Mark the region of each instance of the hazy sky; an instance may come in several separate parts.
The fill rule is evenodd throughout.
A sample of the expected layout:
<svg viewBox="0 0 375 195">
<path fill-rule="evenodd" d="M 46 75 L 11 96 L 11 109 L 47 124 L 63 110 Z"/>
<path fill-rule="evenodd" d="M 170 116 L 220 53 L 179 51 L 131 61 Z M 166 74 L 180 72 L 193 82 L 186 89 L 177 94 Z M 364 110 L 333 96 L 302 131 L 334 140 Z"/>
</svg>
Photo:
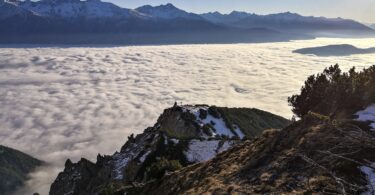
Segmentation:
<svg viewBox="0 0 375 195">
<path fill-rule="evenodd" d="M 375 0 L 105 0 L 110 1 L 127 8 L 135 8 L 141 5 L 149 4 L 152 5 L 156 5 L 168 3 L 172 3 L 176 6 L 185 10 L 192 12 L 200 13 L 212 11 L 219 11 L 225 13 L 227 13 L 233 10 L 244 11 L 261 14 L 289 11 L 299 13 L 303 15 L 325 16 L 330 17 L 340 17 L 354 19 L 362 22 L 375 23 Z"/>
</svg>

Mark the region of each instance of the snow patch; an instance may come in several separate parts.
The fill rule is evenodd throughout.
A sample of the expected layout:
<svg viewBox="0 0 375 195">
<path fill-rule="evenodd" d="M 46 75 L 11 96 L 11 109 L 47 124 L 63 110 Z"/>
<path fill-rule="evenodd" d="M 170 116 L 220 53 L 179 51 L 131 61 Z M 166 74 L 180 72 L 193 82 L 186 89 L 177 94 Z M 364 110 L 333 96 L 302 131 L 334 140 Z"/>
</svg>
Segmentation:
<svg viewBox="0 0 375 195">
<path fill-rule="evenodd" d="M 208 106 L 184 106 L 183 109 L 184 112 L 189 112 L 195 115 L 197 121 L 200 126 L 203 126 L 207 124 L 210 124 L 214 127 L 215 131 L 211 133 L 213 133 L 213 137 L 217 135 L 224 135 L 230 138 L 236 136 L 227 126 L 222 118 L 216 118 L 208 113 Z M 237 136 L 241 138 L 241 139 L 245 136 L 241 130 L 239 129 L 236 125 L 234 131 L 236 132 Z M 206 118 L 202 120 L 199 116 L 200 114 L 200 110 L 204 110 L 207 111 L 207 116 Z"/>
<path fill-rule="evenodd" d="M 202 141 L 198 140 L 191 140 L 189 144 L 189 149 L 185 152 L 183 153 L 187 156 L 186 157 L 189 162 L 204 162 L 209 160 L 213 158 L 219 153 L 225 151 L 230 148 L 233 144 L 233 142 L 227 141 L 220 145 L 220 141 L 218 140 L 209 140 L 211 141 L 206 140 Z"/>
<path fill-rule="evenodd" d="M 189 148 L 187 152 L 185 152 L 185 154 L 189 162 L 202 162 L 207 161 L 213 158 L 217 154 L 216 151 L 219 143 L 220 142 L 216 140 L 212 141 L 207 141 L 191 140 L 190 145 L 189 143 Z"/>
<path fill-rule="evenodd" d="M 113 168 L 114 177 L 112 177 L 116 180 L 122 180 L 123 178 L 123 169 L 128 163 L 131 160 L 132 156 L 125 153 L 126 154 L 121 153 L 117 153 L 113 155 L 114 163 L 114 170 Z"/>
<path fill-rule="evenodd" d="M 131 160 L 135 159 L 136 157 L 140 155 L 141 151 L 145 150 L 144 149 L 144 143 L 139 143 L 141 144 L 133 144 L 125 149 L 126 150 L 119 152 L 121 153 L 117 152 L 113 155 L 112 165 L 113 163 L 113 174 L 112 178 L 115 180 L 123 180 L 124 178 L 124 170 L 125 168 Z M 146 158 L 148 154 L 147 153 L 140 158 L 142 159 L 143 157 Z"/>
<path fill-rule="evenodd" d="M 143 156 L 139 158 L 141 159 L 139 159 L 141 163 L 143 163 L 147 157 L 151 152 L 152 151 L 147 151 L 146 153 L 142 155 Z"/>
<path fill-rule="evenodd" d="M 223 119 L 221 118 L 216 118 L 209 114 L 208 114 L 206 118 L 203 120 L 201 121 L 205 124 L 209 124 L 213 122 L 214 123 L 213 127 L 214 127 L 216 131 L 215 134 L 228 136 L 229 137 L 233 137 L 235 136 L 231 130 L 227 127 Z"/>
<path fill-rule="evenodd" d="M 367 191 L 361 194 L 363 195 L 371 195 L 375 194 L 375 173 L 373 168 L 365 166 L 361 166 L 360 169 L 366 176 L 367 181 L 368 185 L 367 184 L 368 191 Z M 372 164 L 375 165 L 375 163 Z"/>
<path fill-rule="evenodd" d="M 177 139 L 173 139 L 175 138 L 169 140 L 171 141 L 175 144 L 178 144 L 179 142 L 179 140 Z"/>
<path fill-rule="evenodd" d="M 227 142 L 224 142 L 222 146 L 218 149 L 218 153 L 224 152 L 225 151 L 229 149 L 234 143 L 229 141 L 225 141 Z"/>
<path fill-rule="evenodd" d="M 357 115 L 358 115 L 358 116 L 357 120 L 360 121 L 368 121 L 373 122 L 370 125 L 373 131 L 374 130 L 375 132 L 375 104 L 371 104 L 373 105 L 368 106 L 365 110 L 359 111 L 355 114 Z"/>
<path fill-rule="evenodd" d="M 240 139 L 243 139 L 245 136 L 243 132 L 242 132 L 238 126 L 237 127 L 236 125 L 234 130 Z"/>
</svg>

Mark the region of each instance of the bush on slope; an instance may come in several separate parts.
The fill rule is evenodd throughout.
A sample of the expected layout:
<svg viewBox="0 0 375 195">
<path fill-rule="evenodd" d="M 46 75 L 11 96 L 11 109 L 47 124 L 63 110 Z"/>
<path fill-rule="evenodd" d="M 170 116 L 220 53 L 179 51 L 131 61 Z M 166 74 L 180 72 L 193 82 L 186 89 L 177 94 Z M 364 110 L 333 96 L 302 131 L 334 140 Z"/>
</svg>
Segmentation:
<svg viewBox="0 0 375 195">
<path fill-rule="evenodd" d="M 338 64 L 327 68 L 321 73 L 316 75 L 312 75 L 306 80 L 304 85 L 301 89 L 301 94 L 290 96 L 288 99 L 289 104 L 293 107 L 293 111 L 299 118 L 305 115 L 310 111 L 333 117 L 346 117 L 351 114 L 370 104 L 375 102 L 375 66 L 370 67 L 359 72 L 356 72 L 354 67 L 347 72 L 342 72 Z"/>
</svg>

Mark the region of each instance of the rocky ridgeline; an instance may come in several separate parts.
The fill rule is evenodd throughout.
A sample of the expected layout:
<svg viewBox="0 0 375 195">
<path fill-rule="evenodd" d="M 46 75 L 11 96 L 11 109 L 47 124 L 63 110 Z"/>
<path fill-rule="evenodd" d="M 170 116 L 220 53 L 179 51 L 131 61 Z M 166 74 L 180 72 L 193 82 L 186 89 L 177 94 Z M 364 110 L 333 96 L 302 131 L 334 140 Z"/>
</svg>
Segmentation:
<svg viewBox="0 0 375 195">
<path fill-rule="evenodd" d="M 218 155 L 209 161 L 186 167 L 163 177 L 159 180 L 133 190 L 129 194 L 151 194 L 155 195 L 176 194 L 295 194 L 359 194 L 366 195 L 375 194 L 375 134 L 374 130 L 375 112 L 375 105 L 358 113 L 360 119 L 334 119 L 315 113 L 311 112 L 302 117 L 302 119 L 281 130 L 267 130 L 260 136 L 254 139 L 245 141 Z"/>
<path fill-rule="evenodd" d="M 83 159 L 76 163 L 67 160 L 64 171 L 60 173 L 54 182 L 51 187 L 50 194 L 56 195 L 63 194 L 114 194 L 118 193 L 131 192 L 140 187 L 144 186 L 157 180 L 169 173 L 195 163 L 208 161 L 213 158 L 218 154 L 247 139 L 251 139 L 259 135 L 266 129 L 279 129 L 288 125 L 290 121 L 270 113 L 255 109 L 239 108 L 223 108 L 204 105 L 190 106 L 175 106 L 165 110 L 154 126 L 146 129 L 143 133 L 136 136 L 130 135 L 127 141 L 120 151 L 110 156 L 104 156 L 98 155 L 96 163 Z"/>
</svg>

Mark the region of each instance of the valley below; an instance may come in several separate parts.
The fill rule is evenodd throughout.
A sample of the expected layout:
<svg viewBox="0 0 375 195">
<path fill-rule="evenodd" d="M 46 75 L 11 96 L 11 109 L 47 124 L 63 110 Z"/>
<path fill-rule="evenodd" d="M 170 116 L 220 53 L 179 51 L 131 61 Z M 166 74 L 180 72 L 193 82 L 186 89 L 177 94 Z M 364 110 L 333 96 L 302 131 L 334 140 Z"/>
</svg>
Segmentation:
<svg viewBox="0 0 375 195">
<path fill-rule="evenodd" d="M 82 157 L 95 161 L 97 154 L 112 154 L 125 143 L 129 135 L 141 133 L 147 126 L 152 126 L 164 109 L 170 107 L 174 104 L 205 104 L 226 107 L 243 107 L 256 108 L 274 113 L 288 119 L 292 119 L 292 113 L 286 98 L 298 92 L 307 76 L 321 71 L 329 65 L 338 64 L 345 72 L 354 65 L 358 70 L 375 64 L 375 54 L 370 54 L 324 57 L 305 55 L 293 53 L 296 49 L 342 44 L 349 44 L 359 48 L 369 48 L 375 46 L 375 39 L 348 39 L 318 38 L 320 39 L 273 43 L 241 44 L 215 44 L 154 46 L 66 45 L 53 46 L 49 45 L 0 45 L 0 102 L 2 106 L 0 117 L 0 143 L 27 153 L 49 164 L 31 174 L 31 178 L 20 192 L 25 193 L 37 192 L 47 194 L 51 184 L 63 167 L 67 157 L 76 162 Z"/>
</svg>

